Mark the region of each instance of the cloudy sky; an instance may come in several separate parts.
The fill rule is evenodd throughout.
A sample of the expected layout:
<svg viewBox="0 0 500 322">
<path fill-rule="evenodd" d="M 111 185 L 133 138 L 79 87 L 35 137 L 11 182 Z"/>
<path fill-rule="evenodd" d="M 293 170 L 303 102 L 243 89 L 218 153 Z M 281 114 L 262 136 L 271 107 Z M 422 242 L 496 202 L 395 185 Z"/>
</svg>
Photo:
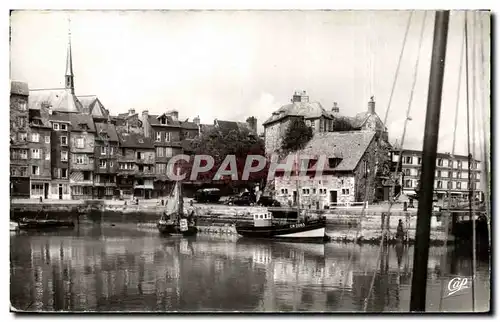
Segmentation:
<svg viewBox="0 0 500 322">
<path fill-rule="evenodd" d="M 370 96 L 375 95 L 377 113 L 384 118 L 409 16 L 409 11 L 198 11 L 76 11 L 68 12 L 16 11 L 11 14 L 11 79 L 26 81 L 31 89 L 63 87 L 68 37 L 68 18 L 72 19 L 71 28 L 76 95 L 96 94 L 113 115 L 133 109 L 139 112 L 146 109 L 153 114 L 176 108 L 182 120 L 199 115 L 203 123 L 212 123 L 214 118 L 243 121 L 249 116 L 257 116 L 260 125 L 276 109 L 289 102 L 294 90 L 307 90 L 311 100 L 318 101 L 328 110 L 338 101 L 341 113 L 351 116 L 365 110 Z M 419 68 L 414 68 L 418 53 L 420 31 L 424 22 L 424 11 L 417 11 L 413 16 L 387 123 L 389 128 L 391 141 L 400 141 L 415 71 L 417 78 L 405 144 L 406 148 L 421 149 L 423 136 L 434 25 L 434 12 L 428 12 L 425 21 Z M 450 19 L 439 145 L 440 152 L 450 152 L 452 147 L 461 47 L 463 43 L 464 12 L 453 11 Z M 456 153 L 467 152 L 465 76 L 464 67 L 460 97 Z M 484 52 L 489 54 L 489 22 L 487 14 L 482 14 Z M 490 96 L 482 82 L 478 87 L 476 109 Z M 477 112 L 477 133 L 481 132 L 488 117 Z M 489 64 L 483 65 L 479 56 L 476 65 L 476 78 L 480 82 L 480 67 L 489 72 Z M 480 46 L 480 30 L 477 26 L 476 35 L 478 53 Z M 483 59 L 489 62 L 489 55 Z"/>
</svg>

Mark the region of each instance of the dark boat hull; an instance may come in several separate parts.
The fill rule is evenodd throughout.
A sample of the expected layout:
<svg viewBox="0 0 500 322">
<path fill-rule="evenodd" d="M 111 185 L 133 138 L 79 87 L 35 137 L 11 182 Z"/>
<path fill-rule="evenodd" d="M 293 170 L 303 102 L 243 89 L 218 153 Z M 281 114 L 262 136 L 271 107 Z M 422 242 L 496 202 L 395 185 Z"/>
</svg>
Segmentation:
<svg viewBox="0 0 500 322">
<path fill-rule="evenodd" d="M 19 229 L 44 229 L 65 228 L 73 228 L 75 225 L 73 221 L 57 220 L 38 220 L 32 219 L 34 220 L 23 220 L 19 221 Z"/>
<path fill-rule="evenodd" d="M 325 234 L 326 225 L 326 221 L 323 219 L 300 224 L 293 224 L 275 225 L 264 227 L 256 227 L 252 225 L 240 225 L 236 227 L 236 230 L 239 235 L 249 238 L 268 239 L 288 241 L 313 242 L 324 242 L 329 240 L 329 237 Z"/>
<path fill-rule="evenodd" d="M 171 236 L 179 235 L 182 236 L 194 236 L 197 234 L 198 230 L 195 226 L 188 226 L 188 229 L 185 231 L 181 231 L 179 226 L 178 225 L 170 224 L 164 224 L 158 223 L 157 226 L 159 231 L 162 235 Z"/>
</svg>

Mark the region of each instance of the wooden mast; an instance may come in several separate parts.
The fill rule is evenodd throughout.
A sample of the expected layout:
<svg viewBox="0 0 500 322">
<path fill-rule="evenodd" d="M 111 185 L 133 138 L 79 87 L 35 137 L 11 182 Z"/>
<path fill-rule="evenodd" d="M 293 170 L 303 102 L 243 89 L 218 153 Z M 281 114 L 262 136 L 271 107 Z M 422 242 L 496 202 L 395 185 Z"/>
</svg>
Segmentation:
<svg viewBox="0 0 500 322">
<path fill-rule="evenodd" d="M 429 85 L 424 136 L 422 162 L 422 170 L 420 180 L 422 186 L 418 209 L 416 240 L 414 254 L 410 309 L 410 311 L 425 311 L 426 297 L 427 269 L 429 250 L 430 228 L 430 223 L 433 205 L 434 179 L 436 165 L 437 145 L 439 133 L 439 129 L 442 89 L 445 64 L 447 41 L 449 22 L 449 11 L 436 11 L 435 18 L 434 35 Z"/>
</svg>

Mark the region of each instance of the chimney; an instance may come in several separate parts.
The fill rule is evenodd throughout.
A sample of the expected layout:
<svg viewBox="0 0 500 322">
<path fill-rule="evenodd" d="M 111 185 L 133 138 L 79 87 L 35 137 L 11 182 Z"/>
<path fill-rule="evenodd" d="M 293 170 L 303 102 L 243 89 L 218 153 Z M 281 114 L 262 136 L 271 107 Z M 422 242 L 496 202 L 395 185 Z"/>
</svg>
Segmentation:
<svg viewBox="0 0 500 322">
<path fill-rule="evenodd" d="M 166 114 L 172 117 L 173 120 L 177 121 L 178 119 L 178 114 L 179 114 L 177 110 L 173 110 L 166 113 Z"/>
<path fill-rule="evenodd" d="M 198 114 L 193 120 L 194 123 L 198 125 L 200 124 L 200 118 Z"/>
<path fill-rule="evenodd" d="M 257 120 L 254 116 L 247 118 L 247 120 L 246 121 L 249 127 L 252 132 L 257 133 Z"/>
<path fill-rule="evenodd" d="M 375 105 L 374 96 L 371 96 L 370 101 L 368 103 L 368 112 L 371 114 L 375 114 Z"/>
<path fill-rule="evenodd" d="M 143 128 L 144 130 L 144 136 L 149 138 L 150 136 L 149 119 L 148 120 L 149 114 L 148 110 L 143 110 L 141 119 Z"/>
<path fill-rule="evenodd" d="M 339 113 L 339 108 L 337 102 L 335 102 L 333 103 L 332 112 L 337 113 Z"/>
<path fill-rule="evenodd" d="M 309 102 L 309 95 L 308 97 L 306 91 L 295 91 L 295 92 L 292 98 L 292 102 Z"/>
<path fill-rule="evenodd" d="M 129 109 L 129 116 L 133 115 L 134 113 L 135 115 L 135 109 Z"/>
</svg>

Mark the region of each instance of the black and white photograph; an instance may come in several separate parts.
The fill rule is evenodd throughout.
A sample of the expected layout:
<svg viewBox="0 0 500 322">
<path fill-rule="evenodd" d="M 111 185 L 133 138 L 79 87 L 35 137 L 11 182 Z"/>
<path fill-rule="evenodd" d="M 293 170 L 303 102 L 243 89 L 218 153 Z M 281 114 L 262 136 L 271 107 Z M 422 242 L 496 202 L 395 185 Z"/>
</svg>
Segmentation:
<svg viewBox="0 0 500 322">
<path fill-rule="evenodd" d="M 10 99 L 9 190 L 10 238 L 9 249 L 9 314 L 21 317 L 27 313 L 329 313 L 492 313 L 492 128 L 491 69 L 493 12 L 488 10 L 317 10 L 180 10 L 90 10 L 21 9 L 9 11 L 9 94 Z"/>
</svg>

